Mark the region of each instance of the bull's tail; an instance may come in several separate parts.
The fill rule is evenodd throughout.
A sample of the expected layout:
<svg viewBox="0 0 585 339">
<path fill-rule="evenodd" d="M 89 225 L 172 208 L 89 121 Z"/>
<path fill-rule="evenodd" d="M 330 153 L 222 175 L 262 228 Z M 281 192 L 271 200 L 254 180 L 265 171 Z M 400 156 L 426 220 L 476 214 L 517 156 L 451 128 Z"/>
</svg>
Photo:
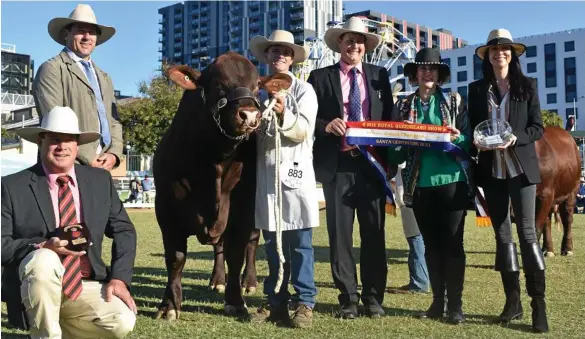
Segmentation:
<svg viewBox="0 0 585 339">
<path fill-rule="evenodd" d="M 557 229 L 560 233 L 561 229 L 561 222 L 559 213 L 558 208 L 559 210 L 559 205 L 557 204 L 553 206 L 552 211 L 552 212 L 554 219 L 555 226 L 557 226 Z"/>
</svg>

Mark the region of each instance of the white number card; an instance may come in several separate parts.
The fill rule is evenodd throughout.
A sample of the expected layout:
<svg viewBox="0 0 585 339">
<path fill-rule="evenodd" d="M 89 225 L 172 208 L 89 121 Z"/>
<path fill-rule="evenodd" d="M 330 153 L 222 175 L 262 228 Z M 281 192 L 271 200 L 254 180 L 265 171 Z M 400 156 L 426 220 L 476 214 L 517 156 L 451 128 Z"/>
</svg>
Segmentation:
<svg viewBox="0 0 585 339">
<path fill-rule="evenodd" d="M 287 161 L 283 161 L 280 168 L 281 172 L 280 174 L 282 183 L 288 187 L 294 189 L 301 188 L 302 184 L 305 173 L 303 166 L 301 166 L 299 162 Z"/>
</svg>

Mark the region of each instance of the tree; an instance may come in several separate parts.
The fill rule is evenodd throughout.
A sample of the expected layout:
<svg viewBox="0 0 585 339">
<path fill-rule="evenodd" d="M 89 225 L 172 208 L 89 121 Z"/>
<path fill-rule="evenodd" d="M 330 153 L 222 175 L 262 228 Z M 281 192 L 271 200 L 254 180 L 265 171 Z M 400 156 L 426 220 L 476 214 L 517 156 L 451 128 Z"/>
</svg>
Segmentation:
<svg viewBox="0 0 585 339">
<path fill-rule="evenodd" d="M 161 74 L 152 78 L 149 83 L 142 81 L 139 85 L 139 92 L 141 97 L 126 104 L 120 105 L 118 109 L 120 121 L 123 127 L 123 136 L 126 143 L 132 146 L 138 153 L 147 154 L 153 154 L 158 143 L 165 132 L 169 127 L 176 112 L 183 93 L 183 89 L 170 80 L 166 74 L 169 65 L 163 65 Z"/>
<path fill-rule="evenodd" d="M 546 110 L 541 110 L 542 119 L 544 128 L 545 127 L 553 126 L 557 126 L 563 128 L 563 121 L 562 119 L 557 113 Z"/>
</svg>

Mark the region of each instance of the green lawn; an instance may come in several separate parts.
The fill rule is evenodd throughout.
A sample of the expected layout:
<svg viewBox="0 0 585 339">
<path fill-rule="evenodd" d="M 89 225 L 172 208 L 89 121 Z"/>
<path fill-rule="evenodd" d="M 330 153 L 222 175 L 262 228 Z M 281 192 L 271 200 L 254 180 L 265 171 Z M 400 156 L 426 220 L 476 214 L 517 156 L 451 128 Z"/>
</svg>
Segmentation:
<svg viewBox="0 0 585 339">
<path fill-rule="evenodd" d="M 223 296 L 212 293 L 207 289 L 208 280 L 212 267 L 212 247 L 199 245 L 194 237 L 189 240 L 189 258 L 185 268 L 183 281 L 184 295 L 183 312 L 179 321 L 172 323 L 154 320 L 153 316 L 164 290 L 166 279 L 160 233 L 152 210 L 129 212 L 138 230 L 138 252 L 133 283 L 133 293 L 139 308 L 138 322 L 130 338 L 282 338 L 294 336 L 298 338 L 534 338 L 530 330 L 530 301 L 523 286 L 522 302 L 526 312 L 524 319 L 506 328 L 490 324 L 490 320 L 499 314 L 504 303 L 504 297 L 499 274 L 492 270 L 494 241 L 493 232 L 490 228 L 476 228 L 473 223 L 473 212 L 468 217 L 465 238 L 465 247 L 468 254 L 464 296 L 464 311 L 467 317 L 467 323 L 458 327 L 431 320 L 422 320 L 412 317 L 413 312 L 426 309 L 431 302 L 431 295 L 406 295 L 386 294 L 384 306 L 388 316 L 377 320 L 365 318 L 349 321 L 338 320 L 333 316 L 337 308 L 337 291 L 333 288 L 328 261 L 327 237 L 324 216 L 322 211 L 322 226 L 317 229 L 314 236 L 316 263 L 316 279 L 319 291 L 313 328 L 308 330 L 295 330 L 271 324 L 251 325 L 223 315 Z M 538 337 L 563 338 L 582 338 L 585 327 L 585 262 L 582 258 L 585 252 L 585 216 L 576 215 L 573 234 L 575 246 L 575 257 L 556 257 L 547 259 L 547 296 L 550 333 Z M 403 236 L 399 218 L 389 217 L 387 223 L 387 239 L 389 274 L 388 286 L 396 287 L 405 284 L 408 278 L 408 269 L 406 261 L 407 245 Z M 5 305 L 2 306 L 2 338 L 24 338 L 21 332 L 6 327 Z M 261 246 L 258 253 L 258 270 L 260 285 L 268 269 Z M 255 309 L 263 300 L 260 287 L 255 295 L 247 297 L 248 306 Z M 557 252 L 562 234 L 555 228 L 553 234 Z M 355 235 L 356 253 L 359 257 L 358 234 L 356 230 Z M 109 249 L 103 253 L 109 256 Z"/>
</svg>

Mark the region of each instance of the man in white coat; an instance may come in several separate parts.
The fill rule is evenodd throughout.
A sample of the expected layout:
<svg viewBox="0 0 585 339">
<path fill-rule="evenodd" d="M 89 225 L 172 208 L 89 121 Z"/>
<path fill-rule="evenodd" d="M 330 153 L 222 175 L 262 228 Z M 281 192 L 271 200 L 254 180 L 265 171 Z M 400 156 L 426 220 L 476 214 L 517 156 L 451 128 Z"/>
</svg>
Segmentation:
<svg viewBox="0 0 585 339">
<path fill-rule="evenodd" d="M 289 91 L 296 100 L 299 117 L 295 119 L 295 109 L 291 98 L 273 93 L 259 92 L 260 99 L 266 106 L 272 97 L 278 98 L 273 110 L 278 114 L 278 123 L 283 129 L 281 136 L 280 163 L 276 163 L 275 132 L 274 125 L 263 122 L 257 140 L 257 152 L 256 227 L 262 230 L 265 241 L 265 249 L 270 273 L 264 282 L 264 293 L 268 299 L 267 303 L 250 316 L 251 322 L 276 321 L 289 321 L 293 327 L 310 327 L 312 323 L 312 312 L 317 292 L 314 279 L 314 253 L 312 245 L 312 228 L 319 225 L 319 217 L 315 175 L 313 167 L 312 151 L 315 123 L 318 105 L 316 95 L 312 86 L 306 82 L 295 78 L 289 70 L 292 64 L 304 62 L 309 57 L 309 49 L 295 44 L 293 36 L 289 31 L 275 30 L 268 39 L 262 36 L 254 36 L 250 42 L 250 51 L 258 61 L 268 65 L 271 74 L 284 73 L 290 75 L 293 81 Z M 280 264 L 276 246 L 275 189 L 275 165 L 281 173 L 282 209 L 282 247 L 285 260 L 283 282 L 278 293 L 274 293 Z M 289 278 L 296 293 L 292 297 L 288 291 Z M 289 298 L 293 304 L 294 312 L 289 317 L 288 308 Z"/>
</svg>

